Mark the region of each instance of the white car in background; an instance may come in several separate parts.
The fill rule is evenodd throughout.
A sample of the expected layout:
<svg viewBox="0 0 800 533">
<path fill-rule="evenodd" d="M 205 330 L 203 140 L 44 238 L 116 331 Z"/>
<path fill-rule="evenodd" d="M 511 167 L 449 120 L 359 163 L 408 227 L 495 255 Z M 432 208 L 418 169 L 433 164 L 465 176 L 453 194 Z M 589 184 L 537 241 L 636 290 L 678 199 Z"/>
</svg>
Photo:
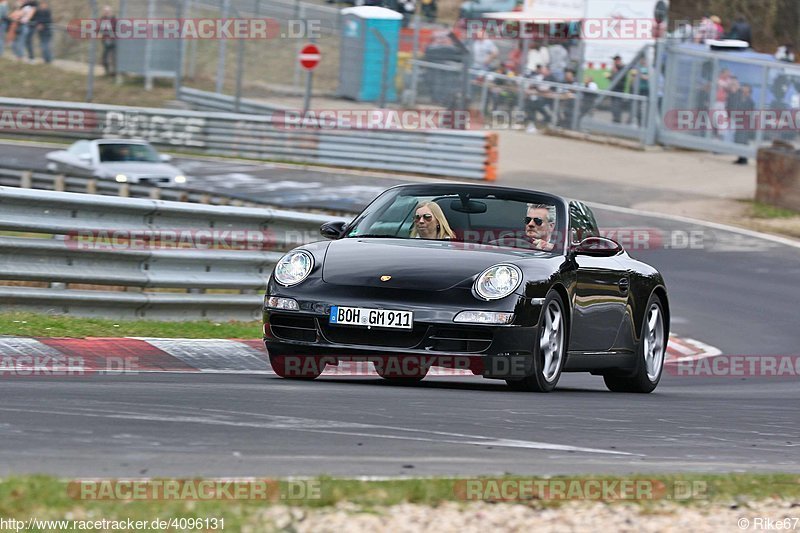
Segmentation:
<svg viewBox="0 0 800 533">
<path fill-rule="evenodd" d="M 72 144 L 69 148 L 48 153 L 46 157 L 48 161 L 47 167 L 50 171 L 85 177 L 114 180 L 119 183 L 146 184 L 169 187 L 185 185 L 187 179 L 181 170 L 169 163 L 171 156 L 158 153 L 147 141 L 126 139 L 100 139 L 96 140 L 80 140 Z"/>
</svg>

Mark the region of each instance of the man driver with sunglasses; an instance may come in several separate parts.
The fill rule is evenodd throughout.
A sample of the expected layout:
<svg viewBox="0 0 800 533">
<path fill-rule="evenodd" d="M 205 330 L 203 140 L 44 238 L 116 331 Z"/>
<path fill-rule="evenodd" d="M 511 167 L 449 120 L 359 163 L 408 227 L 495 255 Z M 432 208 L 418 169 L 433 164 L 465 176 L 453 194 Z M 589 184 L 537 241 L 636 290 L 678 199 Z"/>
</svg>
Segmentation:
<svg viewBox="0 0 800 533">
<path fill-rule="evenodd" d="M 527 215 L 524 219 L 526 236 L 531 243 L 533 248 L 545 251 L 552 251 L 555 245 L 550 241 L 555 225 L 551 212 L 550 206 L 543 204 L 528 204 Z"/>
</svg>

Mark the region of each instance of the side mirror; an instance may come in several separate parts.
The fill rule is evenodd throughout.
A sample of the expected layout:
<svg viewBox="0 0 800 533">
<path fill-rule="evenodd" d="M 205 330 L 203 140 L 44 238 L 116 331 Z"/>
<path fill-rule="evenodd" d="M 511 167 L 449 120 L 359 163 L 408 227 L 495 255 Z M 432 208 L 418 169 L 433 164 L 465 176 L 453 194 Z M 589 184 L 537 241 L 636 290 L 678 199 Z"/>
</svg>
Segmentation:
<svg viewBox="0 0 800 533">
<path fill-rule="evenodd" d="M 343 235 L 346 222 L 340 221 L 334 221 L 332 222 L 327 222 L 321 225 L 320 230 L 320 234 L 324 237 L 330 239 L 339 239 Z"/>
<path fill-rule="evenodd" d="M 604 237 L 591 236 L 584 239 L 575 247 L 575 252 L 579 255 L 583 255 L 599 257 L 608 257 L 616 255 L 623 251 L 622 246 L 617 242 Z"/>
<path fill-rule="evenodd" d="M 172 156 L 167 154 L 160 154 L 160 161 L 166 163 L 170 162 L 172 160 Z"/>
</svg>

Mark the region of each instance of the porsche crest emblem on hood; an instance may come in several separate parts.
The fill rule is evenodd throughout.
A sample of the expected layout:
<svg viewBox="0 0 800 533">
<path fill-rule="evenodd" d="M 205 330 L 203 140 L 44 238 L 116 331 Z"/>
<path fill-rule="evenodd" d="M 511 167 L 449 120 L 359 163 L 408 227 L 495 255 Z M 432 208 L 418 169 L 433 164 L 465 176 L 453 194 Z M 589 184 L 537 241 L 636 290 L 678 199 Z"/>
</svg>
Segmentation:
<svg viewBox="0 0 800 533">
<path fill-rule="evenodd" d="M 380 278 L 381 281 L 384 282 L 388 281 L 393 277 L 390 275 L 382 275 Z"/>
</svg>

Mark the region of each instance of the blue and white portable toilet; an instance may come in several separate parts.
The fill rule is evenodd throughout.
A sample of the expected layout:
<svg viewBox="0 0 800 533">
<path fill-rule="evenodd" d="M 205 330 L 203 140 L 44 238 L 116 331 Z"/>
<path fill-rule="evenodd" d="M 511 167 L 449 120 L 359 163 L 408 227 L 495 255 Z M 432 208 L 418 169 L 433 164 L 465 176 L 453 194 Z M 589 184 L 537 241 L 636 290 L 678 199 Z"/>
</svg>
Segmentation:
<svg viewBox="0 0 800 533">
<path fill-rule="evenodd" d="M 342 37 L 341 44 L 338 95 L 358 101 L 378 101 L 381 95 L 382 81 L 385 67 L 387 77 L 386 102 L 395 101 L 397 97 L 394 81 L 397 67 L 397 58 L 402 15 L 396 11 L 375 6 L 359 6 L 342 9 Z M 384 65 L 384 48 L 375 34 L 376 30 L 387 41 L 389 50 L 388 64 Z"/>
</svg>

